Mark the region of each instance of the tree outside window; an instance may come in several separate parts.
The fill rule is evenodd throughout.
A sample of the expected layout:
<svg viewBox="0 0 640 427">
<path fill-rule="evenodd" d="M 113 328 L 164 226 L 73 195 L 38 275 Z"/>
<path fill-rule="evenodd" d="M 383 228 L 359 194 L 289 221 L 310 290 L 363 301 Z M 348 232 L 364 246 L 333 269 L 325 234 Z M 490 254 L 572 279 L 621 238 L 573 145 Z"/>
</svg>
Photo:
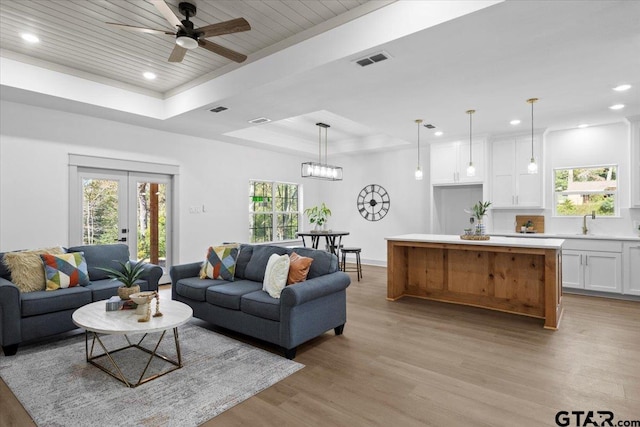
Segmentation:
<svg viewBox="0 0 640 427">
<path fill-rule="evenodd" d="M 250 219 L 249 223 L 250 239 L 251 243 L 257 243 L 290 240 L 294 240 L 298 231 L 300 214 L 299 193 L 299 184 L 265 181 L 250 181 L 249 190 L 249 203 Z"/>
<path fill-rule="evenodd" d="M 555 209 L 556 216 L 581 216 L 590 214 L 594 210 L 598 216 L 614 216 L 618 215 L 617 198 L 618 191 L 617 178 L 617 166 L 613 165 L 606 166 L 554 169 Z"/>
</svg>

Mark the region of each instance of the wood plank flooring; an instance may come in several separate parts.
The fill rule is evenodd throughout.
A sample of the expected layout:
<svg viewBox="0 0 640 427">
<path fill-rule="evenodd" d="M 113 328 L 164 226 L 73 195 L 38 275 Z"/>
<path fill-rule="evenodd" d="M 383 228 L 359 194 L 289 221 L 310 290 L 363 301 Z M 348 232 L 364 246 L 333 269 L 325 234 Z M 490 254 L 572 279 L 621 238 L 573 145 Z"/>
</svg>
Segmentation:
<svg viewBox="0 0 640 427">
<path fill-rule="evenodd" d="M 208 422 L 204 426 L 447 426 L 506 426 L 554 426 L 557 411 L 613 411 L 616 420 L 640 420 L 640 303 L 585 296 L 564 295 L 565 310 L 559 331 L 544 330 L 542 320 L 431 301 L 405 298 L 392 302 L 386 300 L 386 268 L 364 266 L 364 279 L 358 283 L 354 272 L 348 292 L 348 320 L 342 337 L 329 332 L 299 347 L 296 359 L 307 367 Z M 0 382 L 0 426 L 29 426 L 34 424 L 4 383 Z M 275 347 L 227 331 L 211 328 L 276 353 Z M 166 286 L 161 293 L 170 298 Z"/>
</svg>

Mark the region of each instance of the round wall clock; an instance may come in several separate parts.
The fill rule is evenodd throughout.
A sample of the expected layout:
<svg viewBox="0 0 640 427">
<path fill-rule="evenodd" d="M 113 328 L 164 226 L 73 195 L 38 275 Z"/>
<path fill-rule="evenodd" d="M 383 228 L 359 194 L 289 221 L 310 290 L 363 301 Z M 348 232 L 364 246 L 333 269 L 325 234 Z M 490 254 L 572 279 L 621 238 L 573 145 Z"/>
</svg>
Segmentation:
<svg viewBox="0 0 640 427">
<path fill-rule="evenodd" d="M 389 210 L 390 206 L 390 198 L 386 190 L 382 186 L 375 184 L 371 184 L 364 187 L 359 193 L 357 199 L 357 207 L 360 213 L 366 220 L 373 221 L 377 221 L 385 217 Z"/>
</svg>

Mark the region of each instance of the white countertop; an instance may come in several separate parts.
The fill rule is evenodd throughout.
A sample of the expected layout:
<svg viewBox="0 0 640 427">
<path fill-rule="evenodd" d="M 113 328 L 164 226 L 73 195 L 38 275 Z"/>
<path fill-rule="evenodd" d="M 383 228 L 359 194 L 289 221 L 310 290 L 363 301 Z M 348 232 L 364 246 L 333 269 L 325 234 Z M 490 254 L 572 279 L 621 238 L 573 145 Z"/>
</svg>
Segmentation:
<svg viewBox="0 0 640 427">
<path fill-rule="evenodd" d="M 401 235 L 388 237 L 384 239 L 394 241 L 408 241 L 434 243 L 461 244 L 467 245 L 490 246 L 524 247 L 529 248 L 557 249 L 561 249 L 565 240 L 558 238 L 547 238 L 530 239 L 527 237 L 517 237 L 491 236 L 490 240 L 463 240 L 457 235 L 443 235 L 421 234 L 405 234 Z"/>
<path fill-rule="evenodd" d="M 561 233 L 527 233 L 505 232 L 493 232 L 488 234 L 492 236 L 517 237 L 524 238 L 542 238 L 547 239 L 551 238 L 566 239 L 581 239 L 606 240 L 629 241 L 640 241 L 640 236 L 627 236 L 605 235 L 597 235 L 589 234 L 585 235 L 581 234 Z"/>
</svg>

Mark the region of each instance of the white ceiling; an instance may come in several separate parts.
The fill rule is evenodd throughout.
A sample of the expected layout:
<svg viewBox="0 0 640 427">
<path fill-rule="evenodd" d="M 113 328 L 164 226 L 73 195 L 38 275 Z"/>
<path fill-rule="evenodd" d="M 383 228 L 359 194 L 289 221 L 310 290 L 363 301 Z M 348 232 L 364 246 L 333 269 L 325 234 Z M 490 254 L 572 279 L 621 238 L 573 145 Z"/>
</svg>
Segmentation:
<svg viewBox="0 0 640 427">
<path fill-rule="evenodd" d="M 417 117 L 445 132 L 441 139 L 468 138 L 468 109 L 474 109 L 474 135 L 530 132 L 530 106 L 524 101 L 533 96 L 541 99 L 535 106 L 535 129 L 573 128 L 581 123 L 609 123 L 640 114 L 640 1 L 508 1 L 492 5 L 478 1 L 401 1 L 397 2 L 309 1 L 197 1 L 199 26 L 244 15 L 256 31 L 220 37 L 214 40 L 250 56 L 240 66 L 226 64 L 207 51 L 199 52 L 176 74 L 164 59 L 171 50 L 171 41 L 130 51 L 138 61 L 126 64 L 129 72 L 118 71 L 117 64 L 122 62 L 120 35 L 111 30 L 99 35 L 101 52 L 110 59 L 95 69 L 87 68 L 93 60 L 79 51 L 61 67 L 32 47 L 25 47 L 15 34 L 19 29 L 16 2 L 0 1 L 0 46 L 2 50 L 1 99 L 56 108 L 206 138 L 285 151 L 317 154 L 318 120 L 329 124 L 329 154 L 391 149 L 415 144 Z M 102 11 L 96 21 L 117 13 L 106 20 L 161 28 L 162 20 L 154 8 L 142 0 L 82 1 L 29 1 L 35 14 L 21 18 L 49 29 L 40 36 L 62 52 L 73 42 L 58 29 L 42 24 L 55 8 L 81 9 L 86 2 Z M 83 97 L 87 91 L 74 90 L 77 80 L 47 74 L 47 69 L 57 71 L 109 83 L 110 91 L 126 98 L 126 108 L 100 97 Z M 362 68 L 353 61 L 383 49 L 392 59 Z M 138 77 L 145 63 L 156 64 L 160 82 L 149 85 Z M 294 28 L 277 40 L 267 29 L 284 20 L 296 21 Z M 611 89 L 621 83 L 630 83 L 633 89 L 619 94 Z M 254 126 L 247 121 L 259 117 L 268 117 L 271 122 Z M 423 142 L 439 140 L 423 127 Z M 208 109 L 220 104 L 229 110 L 212 114 Z M 44 76 L 58 79 L 59 84 L 44 86 Z M 306 9 L 324 7 L 322 19 Z M 38 66 L 29 80 L 33 68 L 23 69 L 16 65 L 25 63 Z M 137 8 L 135 16 L 127 16 L 123 6 Z M 615 112 L 607 108 L 618 102 L 627 106 Z M 242 3 L 242 10 L 229 12 L 229 6 Z M 523 121 L 517 128 L 508 123 L 517 117 Z"/>
</svg>

